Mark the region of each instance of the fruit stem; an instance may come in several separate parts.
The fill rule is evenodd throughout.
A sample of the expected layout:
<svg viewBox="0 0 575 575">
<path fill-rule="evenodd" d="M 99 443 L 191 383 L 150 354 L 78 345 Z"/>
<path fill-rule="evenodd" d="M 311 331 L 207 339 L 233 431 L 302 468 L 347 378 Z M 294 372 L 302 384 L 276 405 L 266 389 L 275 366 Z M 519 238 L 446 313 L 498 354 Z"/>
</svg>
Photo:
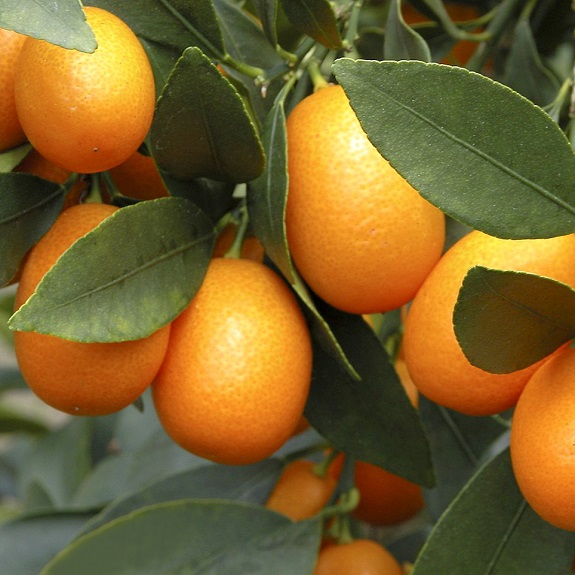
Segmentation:
<svg viewBox="0 0 575 575">
<path fill-rule="evenodd" d="M 356 508 L 359 502 L 360 496 L 358 489 L 355 487 L 351 487 L 351 488 L 341 493 L 336 503 L 325 507 L 320 511 L 318 515 L 325 519 L 326 518 L 330 518 L 335 516 L 340 518 L 347 515 Z"/>
<path fill-rule="evenodd" d="M 339 453 L 339 450 L 333 450 L 320 462 L 319 462 L 313 466 L 313 473 L 321 478 L 325 478 L 332 463 Z"/>
<path fill-rule="evenodd" d="M 228 251 L 224 255 L 225 258 L 232 258 L 239 259 L 241 256 L 241 249 L 248 227 L 249 221 L 249 217 L 246 205 L 244 202 L 239 209 L 238 217 L 239 221 L 237 230 L 232 244 Z"/>
<path fill-rule="evenodd" d="M 240 73 L 250 77 L 254 79 L 259 83 L 259 81 L 263 80 L 264 72 L 263 68 L 256 67 L 237 60 L 230 55 L 226 53 L 221 60 L 222 64 L 228 65 L 233 68 Z"/>
<path fill-rule="evenodd" d="M 90 189 L 83 203 L 103 203 L 102 190 L 101 183 L 102 173 L 96 173 L 92 175 Z"/>
<path fill-rule="evenodd" d="M 314 92 L 319 90 L 328 86 L 329 84 L 322 74 L 320 65 L 320 61 L 315 57 L 310 59 L 307 66 L 307 70 L 312 83 Z"/>
</svg>

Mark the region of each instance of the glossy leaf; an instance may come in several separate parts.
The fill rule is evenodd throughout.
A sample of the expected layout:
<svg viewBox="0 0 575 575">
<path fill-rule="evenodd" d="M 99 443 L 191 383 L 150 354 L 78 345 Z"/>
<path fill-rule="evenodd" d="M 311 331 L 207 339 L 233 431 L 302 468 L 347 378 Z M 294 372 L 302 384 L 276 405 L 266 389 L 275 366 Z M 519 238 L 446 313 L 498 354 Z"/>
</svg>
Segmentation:
<svg viewBox="0 0 575 575">
<path fill-rule="evenodd" d="M 184 500 L 159 504 L 143 508 L 103 526 L 77 539 L 42 570 L 41 575 L 69 575 L 73 574 L 94 575 L 134 572 L 142 575 L 164 573 L 223 575 L 242 573 L 269 573 L 270 564 L 277 575 L 312 573 L 320 537 L 320 521 L 293 522 L 260 506 L 220 501 Z"/>
<path fill-rule="evenodd" d="M 153 154 L 160 168 L 179 179 L 190 179 L 202 177 L 234 182 L 244 182 L 255 178 L 262 172 L 265 160 L 259 137 L 241 98 L 233 86 L 198 48 L 191 48 L 186 50 L 174 69 L 158 101 L 150 138 Z"/>
<path fill-rule="evenodd" d="M 341 59 L 332 65 L 337 78 L 343 86 L 367 134 L 385 158 L 426 198 L 454 218 L 470 226 L 495 236 L 506 238 L 550 237 L 575 232 L 575 154 L 563 132 L 545 112 L 514 91 L 483 76 L 458 67 L 417 62 L 381 62 Z"/>
<path fill-rule="evenodd" d="M 44 277 L 31 297 L 10 320 L 10 327 L 15 330 L 34 331 L 83 342 L 109 342 L 139 339 L 146 336 L 173 320 L 187 305 L 201 284 L 213 249 L 214 235 L 211 221 L 191 202 L 178 198 L 165 198 L 140 203 L 120 209 L 73 245 L 58 261 Z"/>
<path fill-rule="evenodd" d="M 353 380 L 320 346 L 314 347 L 314 366 L 311 390 L 305 412 L 306 416 L 315 429 L 336 447 L 359 459 L 379 466 L 428 487 L 433 485 L 434 477 L 429 447 L 419 416 L 411 404 L 387 354 L 371 329 L 361 317 L 321 307 L 320 311 L 327 320 L 347 356 L 360 375 L 361 381 Z"/>
<path fill-rule="evenodd" d="M 91 514 L 84 512 L 53 512 L 44 514 L 27 515 L 16 518 L 0 525 L 0 574 L 5 575 L 37 575 L 45 564 L 50 560 L 75 537 Z"/>
<path fill-rule="evenodd" d="M 401 15 L 401 0 L 392 0 L 386 22 L 384 41 L 384 58 L 391 60 L 420 60 L 426 62 L 431 61 L 431 53 L 424 39 L 412 28 L 406 24 Z"/>
<path fill-rule="evenodd" d="M 115 0 L 86 0 L 85 5 L 97 5 L 114 13 L 124 20 L 134 31 L 138 36 L 161 45 L 174 48 L 181 53 L 190 46 L 196 46 L 211 57 L 215 59 L 222 59 L 225 55 L 225 49 L 221 32 L 212 1 L 190 2 L 186 0 L 130 0 L 130 2 L 119 2 Z"/>
<path fill-rule="evenodd" d="M 498 270 L 477 266 L 470 269 L 464 279 L 454 311 L 454 327 L 456 336 L 465 355 L 473 365 L 494 373 L 509 373 L 529 366 L 547 356 L 575 336 L 575 291 L 569 286 L 552 279 L 524 272 Z"/>
<path fill-rule="evenodd" d="M 117 518 L 150 504 L 191 498 L 198 499 L 225 499 L 263 504 L 274 485 L 282 468 L 280 460 L 269 459 L 253 465 L 233 466 L 206 464 L 169 475 L 127 496 L 114 500 L 85 526 L 84 532 L 91 531 Z"/>
<path fill-rule="evenodd" d="M 68 49 L 74 49 L 86 52 L 93 52 L 97 46 L 96 40 L 92 31 L 85 19 L 81 4 L 78 0 L 3 0 L 0 9 L 0 27 L 10 29 L 26 35 L 45 40 Z"/>
<path fill-rule="evenodd" d="M 337 22 L 333 7 L 328 0 L 281 0 L 284 12 L 291 23 L 298 29 L 329 49 L 339 49 L 343 46 L 337 25 Z"/>
<path fill-rule="evenodd" d="M 468 481 L 478 469 L 484 455 L 498 439 L 507 435 L 507 429 L 500 421 L 490 417 L 470 417 L 436 404 L 420 396 L 418 410 L 431 448 L 432 458 L 437 479 L 436 486 L 426 492 L 425 496 L 428 512 L 433 520 L 437 520 Z"/>
<path fill-rule="evenodd" d="M 259 177 L 248 183 L 247 202 L 250 220 L 256 235 L 262 243 L 267 254 L 291 284 L 295 282 L 294 277 L 295 271 L 292 266 L 287 244 L 285 224 L 285 212 L 287 200 L 288 181 L 287 166 L 287 139 L 285 123 L 286 120 L 283 101 L 279 100 L 273 107 L 266 119 L 262 132 L 262 141 L 266 156 L 266 164 L 262 173 Z"/>
<path fill-rule="evenodd" d="M 573 548 L 575 541 L 575 534 L 555 528 L 537 516 L 524 500 L 516 484 L 507 449 L 480 469 L 455 500 L 436 525 L 415 564 L 412 575 L 436 575 L 440 573 L 475 575 L 507 575 L 514 572 L 523 575 L 565 575 L 573 559 Z"/>
<path fill-rule="evenodd" d="M 0 174 L 0 261 L 2 262 L 0 270 L 0 286 L 6 285 L 16 274 L 23 258 L 28 251 L 49 229 L 61 211 L 64 200 L 64 187 L 29 174 L 11 173 L 9 174 Z"/>
<path fill-rule="evenodd" d="M 510 51 L 506 64 L 505 84 L 509 86 L 540 106 L 548 105 L 554 100 L 560 87 L 557 79 L 554 75 L 542 62 L 528 20 L 522 19 L 516 26 Z"/>
</svg>

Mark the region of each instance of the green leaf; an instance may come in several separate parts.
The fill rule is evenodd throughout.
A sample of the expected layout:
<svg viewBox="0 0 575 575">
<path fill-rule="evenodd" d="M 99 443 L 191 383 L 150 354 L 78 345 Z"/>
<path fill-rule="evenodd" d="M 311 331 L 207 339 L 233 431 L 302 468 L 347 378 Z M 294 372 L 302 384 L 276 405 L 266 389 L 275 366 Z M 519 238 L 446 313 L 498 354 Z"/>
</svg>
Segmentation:
<svg viewBox="0 0 575 575">
<path fill-rule="evenodd" d="M 50 228 L 62 209 L 64 198 L 64 188 L 59 185 L 39 178 L 30 174 L 16 173 L 0 174 L 0 259 L 2 263 L 0 271 L 0 285 L 5 285 L 13 279 L 25 254 Z"/>
<path fill-rule="evenodd" d="M 174 48 L 181 54 L 187 47 L 196 46 L 214 59 L 222 59 L 226 53 L 221 32 L 212 1 L 190 2 L 186 0 L 130 0 L 130 2 L 119 2 L 115 0 L 88 0 L 83 3 L 89 5 L 97 5 L 114 13 L 126 22 L 138 36 L 164 46 Z"/>
<path fill-rule="evenodd" d="M 528 20 L 522 19 L 516 26 L 510 52 L 506 62 L 505 84 L 528 98 L 536 104 L 543 106 L 550 104 L 555 98 L 560 87 L 558 80 L 550 70 L 546 68 L 540 58 L 535 40 Z"/>
<path fill-rule="evenodd" d="M 78 418 L 71 421 L 54 432 L 43 435 L 37 442 L 27 459 L 21 471 L 21 478 L 24 494 L 30 489 L 35 490 L 39 488 L 43 490 L 50 503 L 51 507 L 61 509 L 69 505 L 78 487 L 90 468 L 90 435 L 91 429 L 90 420 Z M 30 511 L 37 506 L 29 503 L 26 510 Z"/>
<path fill-rule="evenodd" d="M 187 305 L 201 284 L 213 249 L 214 235 L 212 223 L 192 202 L 178 198 L 163 198 L 144 202 L 119 209 L 96 228 L 74 243 L 43 278 L 32 296 L 9 321 L 11 329 L 43 333 L 82 342 L 109 342 L 139 339 L 152 333 L 175 318 Z"/>
<path fill-rule="evenodd" d="M 262 132 L 262 141 L 267 160 L 262 175 L 248 183 L 247 198 L 247 204 L 250 221 L 256 235 L 260 240 L 265 249 L 266 253 L 290 283 L 294 283 L 294 271 L 289 254 L 286 236 L 285 219 L 285 212 L 287 200 L 288 181 L 287 166 L 287 140 L 285 124 L 286 120 L 283 101 L 279 100 L 272 108 L 266 119 Z"/>
<path fill-rule="evenodd" d="M 281 0 L 284 12 L 291 23 L 298 29 L 329 49 L 336 50 L 342 48 L 342 42 L 337 25 L 337 20 L 332 6 L 328 0 Z"/>
<path fill-rule="evenodd" d="M 241 62 L 254 66 L 270 69 L 284 63 L 274 47 L 265 36 L 264 32 L 253 17 L 246 12 L 241 6 L 227 0 L 213 0 L 226 47 L 229 55 Z M 261 86 L 254 85 L 255 89 L 261 91 Z M 255 84 L 251 78 L 249 84 Z"/>
<path fill-rule="evenodd" d="M 121 451 L 102 460 L 86 476 L 74 495 L 72 505 L 76 508 L 91 508 L 102 507 L 117 498 L 124 497 L 180 471 L 188 470 L 205 464 L 206 461 L 182 449 L 171 440 L 160 427 L 155 417 L 146 417 L 145 413 L 153 411 L 150 409 L 141 414 L 136 413 L 140 418 L 149 424 L 153 431 L 149 436 L 143 432 L 146 438 L 141 445 L 131 450 L 122 437 L 117 438 Z"/>
<path fill-rule="evenodd" d="M 62 552 L 41 571 L 41 575 L 91 575 L 131 573 L 155 575 L 159 573 L 221 575 L 242 573 L 259 574 L 269 573 L 271 564 L 275 575 L 312 573 L 320 537 L 320 521 L 291 522 L 286 518 L 259 506 L 230 502 L 185 500 L 159 504 L 143 508 L 103 526 L 79 538 Z"/>
<path fill-rule="evenodd" d="M 377 465 L 415 482 L 429 487 L 435 483 L 429 447 L 419 416 L 410 401 L 383 347 L 371 329 L 361 317 L 322 307 L 319 309 L 328 322 L 346 354 L 360 375 L 361 381 L 355 380 L 346 372 L 319 346 L 314 347 L 314 368 L 310 393 L 305 412 L 306 416 L 314 428 L 338 448 L 361 460 Z"/>
<path fill-rule="evenodd" d="M 276 29 L 278 5 L 277 0 L 254 0 L 253 3 L 256 11 L 262 24 L 265 34 L 272 46 L 278 45 L 277 27 Z"/>
<path fill-rule="evenodd" d="M 390 60 L 420 60 L 426 62 L 431 61 L 431 53 L 424 39 L 412 28 L 406 24 L 401 15 L 401 0 L 391 0 L 386 23 L 384 41 L 384 58 Z"/>
<path fill-rule="evenodd" d="M 570 286 L 549 278 L 526 272 L 492 269 L 476 265 L 469 270 L 463 281 L 453 313 L 455 334 L 464 353 L 472 365 L 493 373 L 508 373 L 525 368 L 547 356 L 575 336 L 575 292 Z"/>
<path fill-rule="evenodd" d="M 436 575 L 442 573 L 476 575 L 507 575 L 514 573 L 525 575 L 562 575 L 567 573 L 572 562 L 575 534 L 555 528 L 537 516 L 525 502 L 516 484 L 511 466 L 508 450 L 505 450 L 478 471 L 436 525 L 415 564 L 412 575 Z"/>
<path fill-rule="evenodd" d="M 82 526 L 91 515 L 84 512 L 75 513 L 71 512 L 52 512 L 48 514 L 25 515 L 0 525 L 0 574 L 5 575 L 37 575 L 46 563 L 50 560 L 75 537 Z"/>
<path fill-rule="evenodd" d="M 492 417 L 470 417 L 436 404 L 420 395 L 418 410 L 430 444 L 433 463 L 437 480 L 434 488 L 426 492 L 427 509 L 433 519 L 437 520 L 459 492 L 478 469 L 487 450 L 493 446 L 495 441 L 508 436 L 506 427 L 498 420 Z"/>
<path fill-rule="evenodd" d="M 150 138 L 153 154 L 160 168 L 179 179 L 190 179 L 202 176 L 214 179 L 235 182 L 244 182 L 256 177 L 262 172 L 265 160 L 260 140 L 241 98 L 233 86 L 198 48 L 191 48 L 186 50 L 174 69 L 158 101 Z"/>
<path fill-rule="evenodd" d="M 340 59 L 333 66 L 336 77 L 343 86 L 367 134 L 382 154 L 424 197 L 454 218 L 472 227 L 502 238 L 531 238 L 563 235 L 575 231 L 575 154 L 563 132 L 543 110 L 510 89 L 483 76 L 458 67 L 409 61 L 399 62 L 380 62 Z"/>
<path fill-rule="evenodd" d="M 263 504 L 281 472 L 282 465 L 279 460 L 269 459 L 253 465 L 239 466 L 230 466 L 211 464 L 203 465 L 175 473 L 159 480 L 127 496 L 114 500 L 85 526 L 84 532 L 92 531 L 102 525 L 147 505 L 164 502 L 191 498 L 200 499 L 225 499 Z"/>
<path fill-rule="evenodd" d="M 16 31 L 20 33 L 44 40 L 69 49 L 74 49 L 89 53 L 94 52 L 97 46 L 95 37 L 91 29 L 86 22 L 84 13 L 79 0 L 3 0 L 0 9 L 0 27 Z"/>
</svg>

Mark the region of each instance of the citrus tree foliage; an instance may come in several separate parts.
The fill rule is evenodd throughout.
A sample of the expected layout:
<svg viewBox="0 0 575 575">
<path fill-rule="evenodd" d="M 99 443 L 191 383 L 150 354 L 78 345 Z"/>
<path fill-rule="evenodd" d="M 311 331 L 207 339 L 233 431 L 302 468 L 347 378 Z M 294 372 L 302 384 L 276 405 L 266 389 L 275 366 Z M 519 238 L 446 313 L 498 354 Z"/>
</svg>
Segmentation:
<svg viewBox="0 0 575 575">
<path fill-rule="evenodd" d="M 533 513 L 517 489 L 508 457 L 508 418 L 469 418 L 422 399 L 416 410 L 408 400 L 393 365 L 401 328 L 399 309 L 375 319 L 375 333 L 362 318 L 335 310 L 312 294 L 290 260 L 284 218 L 288 190 L 286 118 L 293 106 L 323 81 L 341 83 L 369 139 L 401 175 L 447 216 L 450 243 L 471 227 L 502 238 L 545 238 L 575 232 L 575 160 L 571 111 L 574 15 L 567 1 L 543 0 L 536 2 L 467 0 L 477 15 L 463 20 L 451 17 L 450 3 L 439 0 L 314 0 L 130 0 L 86 0 L 118 15 L 136 32 L 150 59 L 156 80 L 156 114 L 142 151 L 154 158 L 170 197 L 145 202 L 114 192 L 109 200 L 124 208 L 69 249 L 18 313 L 12 314 L 13 290 L 2 290 L 2 341 L 10 347 L 11 329 L 34 331 L 83 342 L 114 342 L 139 339 L 173 320 L 187 305 L 202 283 L 218 235 L 229 221 L 248 226 L 265 248 L 266 261 L 291 285 L 310 323 L 314 346 L 313 382 L 305 413 L 312 428 L 289 441 L 274 457 L 254 465 L 231 467 L 207 462 L 178 448 L 162 431 L 147 393 L 136 407 L 103 418 L 71 419 L 57 425 L 9 400 L 27 388 L 14 366 L 0 367 L 0 433 L 8 439 L 0 444 L 0 574 L 7 575 L 94 573 L 312 574 L 322 535 L 321 516 L 295 523 L 263 506 L 286 460 L 333 446 L 352 457 L 378 465 L 425 487 L 426 510 L 412 522 L 380 533 L 352 521 L 353 534 L 379 537 L 399 559 L 413 565 L 412 575 L 441 574 L 567 575 L 574 555 L 575 536 L 549 525 Z M 537 275 L 476 267 L 466 276 L 454 314 L 455 333 L 468 360 L 489 372 L 504 373 L 531 365 L 575 336 L 575 301 L 572 288 Z M 27 145 L 0 154 L 0 285 L 12 283 L 29 249 L 44 235 L 61 211 L 70 183 L 58 184 L 14 170 L 28 150 Z M 91 53 L 96 47 L 78 0 L 0 0 L 0 26 L 72 49 Z M 92 178 L 92 193 L 101 193 L 110 179 L 105 173 Z M 426 16 L 423 22 L 409 22 L 406 6 Z M 338 494 L 349 488 L 349 474 L 342 474 Z"/>
</svg>

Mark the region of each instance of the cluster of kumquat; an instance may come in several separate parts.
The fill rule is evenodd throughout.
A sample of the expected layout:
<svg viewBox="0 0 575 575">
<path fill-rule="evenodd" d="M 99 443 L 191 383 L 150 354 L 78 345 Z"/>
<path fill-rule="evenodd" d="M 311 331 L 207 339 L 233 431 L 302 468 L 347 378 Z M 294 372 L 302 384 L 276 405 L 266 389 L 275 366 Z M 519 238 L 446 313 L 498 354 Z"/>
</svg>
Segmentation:
<svg viewBox="0 0 575 575">
<path fill-rule="evenodd" d="M 421 196 L 376 149 L 366 135 L 341 85 L 327 84 L 301 100 L 291 111 L 286 122 L 289 187 L 285 215 L 286 242 L 296 271 L 314 294 L 340 311 L 364 316 L 406 309 L 400 351 L 393 364 L 415 409 L 420 396 L 469 416 L 495 415 L 514 407 L 510 451 L 517 482 L 527 501 L 549 523 L 575 532 L 575 397 L 567 385 L 575 383 L 575 349 L 564 347 L 530 367 L 507 374 L 492 374 L 472 365 L 461 350 L 453 328 L 453 313 L 465 273 L 476 265 L 547 276 L 575 288 L 575 234 L 536 240 L 503 240 L 472 230 L 445 252 L 446 220 L 444 213 Z M 17 331 L 14 336 L 16 359 L 26 383 L 46 404 L 72 415 L 94 416 L 114 413 L 132 404 L 148 389 L 160 423 L 175 443 L 195 455 L 220 464 L 247 465 L 269 458 L 309 424 L 303 415 L 312 382 L 313 360 L 312 331 L 295 292 L 272 266 L 264 264 L 264 246 L 254 234 L 244 237 L 240 257 L 226 257 L 239 230 L 235 223 L 222 228 L 198 292 L 175 319 L 145 338 L 113 343 L 85 343 L 30 331 Z M 31 149 L 14 169 L 68 186 L 67 199 L 52 227 L 27 253 L 18 277 L 15 310 L 26 304 L 47 272 L 75 242 L 123 209 L 113 204 L 116 193 L 139 202 L 171 195 L 152 157 L 141 152 L 153 119 L 156 97 L 153 70 L 141 43 L 126 24 L 104 9 L 87 7 L 85 13 L 99 45 L 92 55 L 64 49 L 47 42 L 0 30 L 0 43 L 6 56 L 0 64 L 0 152 L 28 143 Z M 397 525 L 416 517 L 425 507 L 423 487 L 366 461 L 353 461 L 350 490 L 339 490 L 347 455 L 330 449 L 323 463 L 301 458 L 288 462 L 267 500 L 266 508 L 298 521 L 321 515 L 326 529 L 314 575 L 361 573 L 403 574 L 403 567 L 387 549 L 373 540 L 351 538 L 348 530 L 351 519 L 373 526 Z M 90 193 L 90 176 L 106 172 L 102 201 L 83 201 Z"/>
</svg>

